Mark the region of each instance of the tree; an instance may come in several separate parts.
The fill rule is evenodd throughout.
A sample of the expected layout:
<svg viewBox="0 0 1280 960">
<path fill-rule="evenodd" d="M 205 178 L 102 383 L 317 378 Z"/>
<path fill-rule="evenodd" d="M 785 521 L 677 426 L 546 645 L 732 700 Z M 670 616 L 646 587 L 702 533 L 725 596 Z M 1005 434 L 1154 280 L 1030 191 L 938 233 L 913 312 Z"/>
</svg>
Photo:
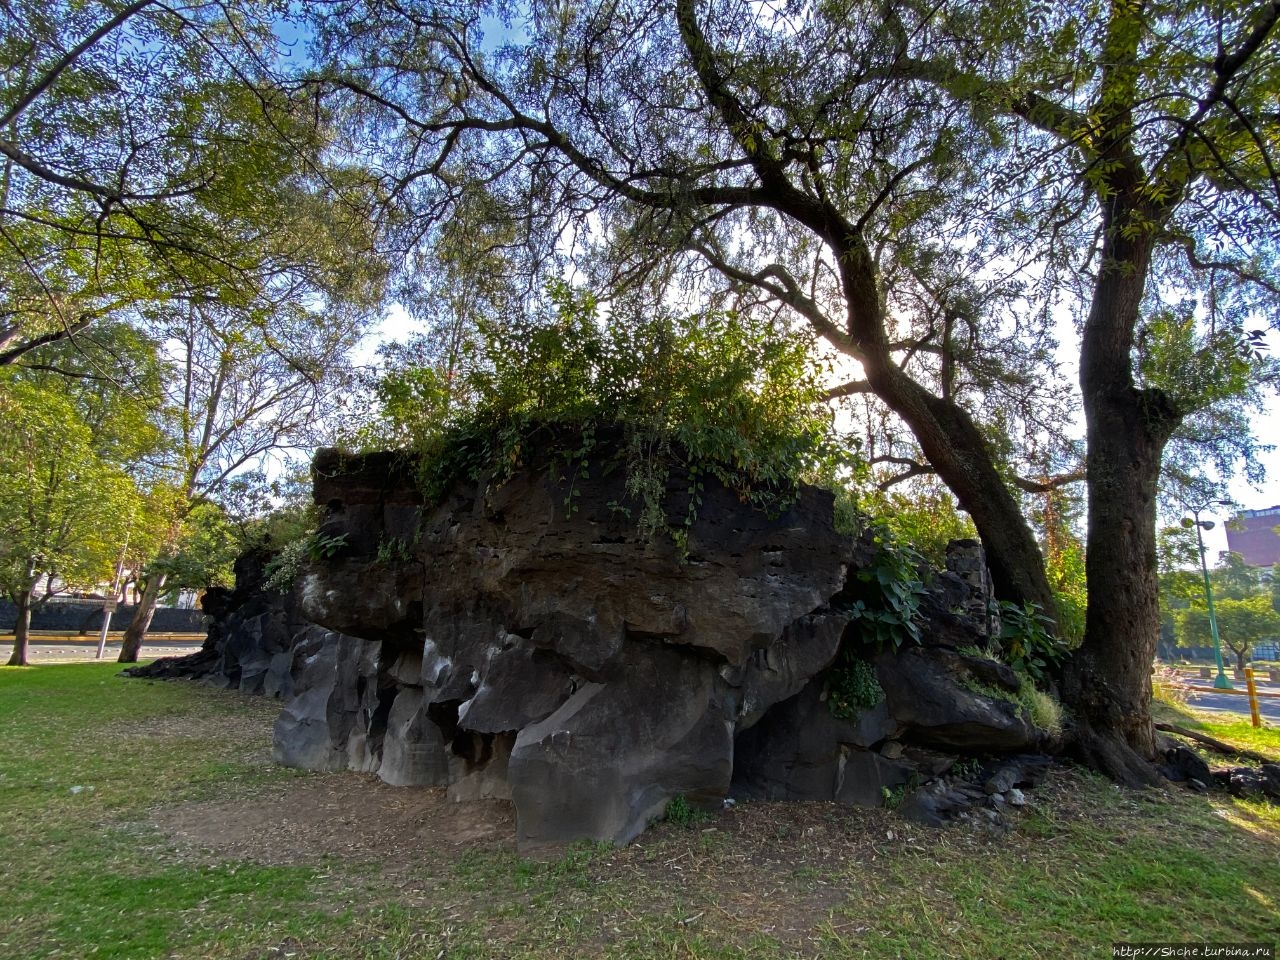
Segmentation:
<svg viewBox="0 0 1280 960">
<path fill-rule="evenodd" d="M 1211 575 L 1215 597 L 1220 596 L 1224 599 L 1242 600 L 1251 598 L 1263 592 L 1260 571 L 1248 565 L 1241 554 L 1234 552 L 1224 552 Z"/>
<path fill-rule="evenodd" d="M 95 447 L 95 436 L 73 402 L 58 388 L 66 383 L 57 379 L 42 385 L 8 379 L 0 380 L 0 416 L 5 424 L 0 443 L 0 584 L 18 608 L 14 647 L 9 665 L 26 665 L 32 599 L 42 577 L 47 581 L 45 600 L 61 585 L 92 586 L 109 577 L 126 532 L 127 518 L 138 509 L 140 494 L 127 475 L 117 466 L 104 459 Z"/>
<path fill-rule="evenodd" d="M 1236 655 L 1238 669 L 1244 671 L 1252 644 L 1280 636 L 1280 614 L 1275 611 L 1268 596 L 1260 594 L 1249 598 L 1215 600 L 1215 613 L 1221 641 Z M 1203 607 L 1192 607 L 1177 612 L 1176 619 L 1179 643 L 1184 646 L 1209 646 L 1213 642 L 1207 609 Z"/>
<path fill-rule="evenodd" d="M 91 4 L 14 0 L 0 24 L 0 224 L 0 366 L 16 363 L 44 345 L 73 340 L 106 318 L 135 318 L 160 304 L 189 303 L 267 312 L 283 299 L 306 297 L 320 303 L 339 290 L 368 284 L 369 221 L 365 202 L 368 182 L 354 162 L 326 166 L 320 155 L 332 144 L 323 111 L 282 84 L 277 4 L 252 0 L 232 6 L 200 2 L 177 7 L 148 0 L 120 0 Z"/>
<path fill-rule="evenodd" d="M 1272 33 L 1280 8 L 1236 3 L 1214 7 L 1114 0 L 1103 9 L 1018 2 L 938 4 L 840 2 L 776 7 L 680 0 L 674 6 L 530 4 L 501 47 L 483 38 L 486 5 L 346 3 L 316 25 L 322 80 L 341 95 L 391 173 L 388 191 L 418 215 L 416 238 L 443 220 L 465 184 L 478 184 L 502 201 L 505 219 L 541 263 L 586 249 L 614 283 L 680 279 L 691 294 L 717 289 L 802 320 L 861 365 L 864 376 L 838 393 L 872 392 L 909 426 L 927 460 L 975 522 L 1000 596 L 1055 612 L 1044 565 L 1003 462 L 1011 434 L 1051 432 L 1037 385 L 1051 378 L 1052 309 L 1063 303 L 1080 316 L 1080 396 L 1087 426 L 1088 598 L 1084 639 L 1061 680 L 1075 718 L 1074 743 L 1088 761 L 1129 784 L 1153 781 L 1149 672 L 1158 634 L 1154 505 L 1162 453 L 1186 418 L 1250 380 L 1251 323 L 1275 315 L 1276 135 Z M 1142 363 L 1143 340 L 1188 328 L 1172 340 L 1195 349 L 1166 350 L 1161 364 Z"/>
<path fill-rule="evenodd" d="M 341 412 L 350 373 L 345 359 L 358 334 L 358 315 L 318 315 L 300 302 L 267 318 L 236 310 L 191 307 L 157 324 L 162 334 L 169 369 L 163 385 L 167 444 L 147 468 L 169 496 L 157 499 L 155 520 L 163 529 L 134 618 L 124 633 L 119 661 L 136 662 L 157 605 L 171 574 L 190 565 L 184 562 L 183 543 L 198 535 L 206 506 L 224 495 L 242 473 L 260 465 L 264 457 L 297 447 L 314 445 Z"/>
</svg>

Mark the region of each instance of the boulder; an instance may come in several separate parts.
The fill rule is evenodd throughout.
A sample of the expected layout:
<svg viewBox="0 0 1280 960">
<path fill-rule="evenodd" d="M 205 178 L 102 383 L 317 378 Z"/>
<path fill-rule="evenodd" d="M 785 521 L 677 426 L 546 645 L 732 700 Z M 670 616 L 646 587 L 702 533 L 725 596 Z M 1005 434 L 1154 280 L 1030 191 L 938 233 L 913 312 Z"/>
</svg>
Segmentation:
<svg viewBox="0 0 1280 960">
<path fill-rule="evenodd" d="M 341 702 L 332 670 L 310 669 L 295 677 L 296 699 L 276 729 L 280 755 L 332 765 L 345 735 L 351 765 L 365 765 L 375 740 L 380 746 L 379 774 L 396 782 L 447 782 L 455 799 L 510 795 L 516 804 L 520 838 L 526 847 L 587 837 L 626 842 L 680 794 L 693 803 L 719 804 L 727 793 L 734 766 L 734 734 L 798 691 L 834 660 L 850 618 L 829 605 L 843 586 L 860 547 L 833 529 L 831 494 L 806 486 L 791 509 L 775 517 L 744 507 L 734 492 L 708 480 L 683 554 L 669 538 L 643 539 L 632 518 L 642 506 L 629 496 L 623 474 L 602 461 L 588 465 L 589 485 L 550 458 L 528 466 L 495 488 L 463 483 L 433 509 L 423 509 L 403 458 L 346 458 L 325 452 L 315 460 L 315 497 L 327 511 L 321 533 L 339 546 L 333 556 L 307 571 L 301 594 L 307 617 L 331 630 L 378 644 L 378 660 L 344 679 L 392 692 L 382 731 L 363 740 L 344 725 L 363 714 L 355 702 Z M 666 490 L 668 516 L 685 516 L 689 486 L 676 478 Z M 326 705 L 328 728 L 321 730 L 316 696 Z M 384 545 L 408 535 L 413 542 L 392 552 Z M 279 742 L 296 736 L 305 750 Z"/>
<path fill-rule="evenodd" d="M 414 463 L 404 455 L 343 456 L 328 450 L 314 461 L 315 498 L 326 514 L 320 531 L 333 553 L 307 569 L 296 596 L 303 614 L 316 625 L 291 652 L 288 701 L 275 729 L 275 756 L 294 767 L 366 770 L 399 785 L 444 785 L 456 801 L 509 797 L 515 804 L 519 844 L 526 852 L 585 838 L 625 844 L 680 796 L 693 807 L 719 807 L 727 795 L 880 804 L 888 792 L 947 768 L 922 746 L 1015 750 L 1036 742 L 1036 733 L 1011 703 L 967 688 L 1017 691 L 1017 677 L 999 665 L 954 650 L 983 641 L 987 621 L 954 610 L 987 609 L 969 594 L 980 576 L 938 575 L 935 596 L 924 605 L 929 646 L 874 660 L 886 699 L 845 720 L 832 715 L 826 690 L 843 648 L 864 648 L 861 623 L 844 608 L 854 575 L 874 558 L 875 544 L 835 531 L 831 493 L 803 486 L 789 508 L 773 515 L 744 505 L 736 493 L 703 475 L 696 518 L 680 539 L 641 536 L 634 519 L 641 511 L 617 462 L 604 457 L 580 464 L 533 450 L 503 483 L 459 482 L 438 505 L 421 502 Z M 275 653 L 238 657 L 263 689 L 284 687 Z M 662 494 L 667 517 L 686 517 L 693 484 L 674 473 Z M 260 633 L 275 631 L 268 615 Z"/>
<path fill-rule="evenodd" d="M 1168 779 L 1175 782 L 1198 781 L 1206 786 L 1212 782 L 1213 776 L 1208 765 L 1198 753 L 1183 745 L 1179 745 L 1167 749 L 1165 754 L 1166 762 L 1161 767 L 1161 773 Z"/>
<path fill-rule="evenodd" d="M 661 814 L 672 797 L 684 796 L 693 807 L 718 807 L 728 792 L 732 773 L 734 701 L 730 690 L 709 660 L 684 656 L 661 645 L 630 645 L 617 677 L 608 683 L 585 682 L 554 714 L 519 731 L 508 765 L 512 797 L 516 804 L 518 841 L 526 849 L 590 837 L 620 844 L 628 842 Z"/>
<path fill-rule="evenodd" d="M 922 745 L 962 751 L 1014 752 L 1034 749 L 1044 737 L 1010 696 L 1019 690 L 1021 681 L 1011 669 L 998 662 L 972 657 L 941 647 L 914 647 L 880 654 L 875 661 L 876 676 L 883 688 L 891 715 L 908 730 L 907 738 Z"/>
<path fill-rule="evenodd" d="M 391 702 L 387 696 L 385 711 L 377 682 L 378 643 L 327 631 L 311 631 L 295 647 L 293 672 L 297 694 L 286 703 L 273 731 L 273 757 L 285 766 L 316 770 L 352 769 L 367 772 L 377 769 Z"/>
<path fill-rule="evenodd" d="M 759 722 L 738 734 L 735 744 L 733 795 L 739 799 L 796 800 L 832 800 L 839 789 L 842 758 L 841 742 L 849 738 L 848 727 L 835 717 L 822 697 L 822 682 L 812 682 L 800 693 L 769 710 Z"/>
<path fill-rule="evenodd" d="M 405 686 L 397 690 L 388 715 L 381 760 L 377 770 L 378 777 L 389 784 L 399 786 L 446 785 L 449 781 L 449 751 L 441 730 L 428 716 L 423 690 L 419 687 Z"/>
</svg>

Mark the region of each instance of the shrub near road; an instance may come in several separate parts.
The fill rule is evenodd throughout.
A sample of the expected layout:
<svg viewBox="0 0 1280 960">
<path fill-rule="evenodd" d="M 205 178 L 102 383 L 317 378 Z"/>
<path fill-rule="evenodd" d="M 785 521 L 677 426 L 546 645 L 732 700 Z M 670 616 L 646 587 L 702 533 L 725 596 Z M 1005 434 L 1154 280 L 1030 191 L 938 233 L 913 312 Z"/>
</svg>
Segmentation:
<svg viewBox="0 0 1280 960">
<path fill-rule="evenodd" d="M 0 814 L 0 868 L 9 903 L 0 927 L 0 958 L 70 957 L 181 958 L 608 957 L 1105 957 L 1115 940 L 1275 941 L 1280 924 L 1280 814 L 1272 807 L 1168 789 L 1129 793 L 1073 768 L 1057 770 L 1007 836 L 968 829 L 927 830 L 880 810 L 851 810 L 828 804 L 744 804 L 702 822 L 664 825 L 626 849 L 577 847 L 555 862 L 533 863 L 516 857 L 509 809 L 498 802 L 463 811 L 437 791 L 392 788 L 362 776 L 304 774 L 276 768 L 268 756 L 275 704 L 195 687 L 119 680 L 112 664 L 73 664 L 0 671 Z M 1249 746 L 1280 755 L 1280 734 L 1263 730 Z"/>
</svg>

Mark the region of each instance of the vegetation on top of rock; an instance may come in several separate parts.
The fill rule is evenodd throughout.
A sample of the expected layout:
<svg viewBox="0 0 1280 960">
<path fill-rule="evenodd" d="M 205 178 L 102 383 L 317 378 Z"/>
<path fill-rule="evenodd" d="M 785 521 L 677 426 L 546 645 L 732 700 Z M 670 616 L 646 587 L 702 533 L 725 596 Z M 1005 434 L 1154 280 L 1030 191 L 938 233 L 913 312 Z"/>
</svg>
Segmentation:
<svg viewBox="0 0 1280 960">
<path fill-rule="evenodd" d="M 409 436 L 421 455 L 421 486 L 428 501 L 438 501 L 457 481 L 485 479 L 490 489 L 501 485 L 525 461 L 550 449 L 553 465 L 573 481 L 566 505 L 571 509 L 576 481 L 586 479 L 589 459 L 602 456 L 623 463 L 631 505 L 618 504 L 619 511 L 636 510 L 636 525 L 647 538 L 666 532 L 682 547 L 699 505 L 705 479 L 714 478 L 754 505 L 775 513 L 790 505 L 799 480 L 832 474 L 851 461 L 849 440 L 836 438 L 809 339 L 790 333 L 767 321 L 727 312 L 634 316 L 606 318 L 593 295 L 557 283 L 548 290 L 549 309 L 538 315 L 482 325 L 483 357 L 462 372 L 464 389 L 440 393 L 441 405 L 433 407 L 423 391 L 405 391 L 405 372 L 397 373 L 397 389 L 383 389 L 384 412 L 400 436 Z M 668 518 L 664 507 L 669 482 L 676 476 L 688 484 L 687 515 Z"/>
</svg>

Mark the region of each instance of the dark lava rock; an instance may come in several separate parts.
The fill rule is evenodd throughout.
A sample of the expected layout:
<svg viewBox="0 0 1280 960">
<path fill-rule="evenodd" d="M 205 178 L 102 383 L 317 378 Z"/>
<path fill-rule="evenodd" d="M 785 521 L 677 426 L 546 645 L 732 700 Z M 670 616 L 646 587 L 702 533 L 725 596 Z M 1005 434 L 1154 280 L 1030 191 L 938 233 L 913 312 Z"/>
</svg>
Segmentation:
<svg viewBox="0 0 1280 960">
<path fill-rule="evenodd" d="M 1016 703 L 973 689 L 977 687 L 1010 693 L 1018 692 L 1021 681 L 1010 668 L 994 661 L 967 656 L 943 647 L 917 647 L 880 655 L 875 659 L 876 675 L 885 693 L 891 714 L 908 730 L 907 737 L 922 745 L 962 751 L 1017 752 L 1037 746 L 1043 736 Z"/>
<path fill-rule="evenodd" d="M 964 687 L 1016 691 L 1018 680 L 1006 667 L 950 649 L 983 641 L 986 615 L 958 616 L 952 607 L 986 611 L 986 599 L 969 596 L 966 577 L 942 576 L 923 631 L 937 645 L 879 657 L 874 664 L 886 699 L 845 720 L 832 716 L 826 693 L 843 644 L 863 645 L 860 623 L 840 606 L 851 577 L 874 557 L 874 544 L 835 532 L 831 493 L 803 486 L 791 508 L 774 517 L 744 505 L 736 493 L 707 478 L 683 552 L 667 537 L 641 538 L 634 519 L 639 509 L 617 464 L 600 460 L 566 466 L 563 459 L 533 454 L 501 485 L 459 483 L 439 505 L 424 506 L 414 484 L 414 463 L 402 455 L 344 457 L 328 450 L 314 461 L 315 499 L 326 511 L 322 534 L 342 543 L 336 553 L 307 571 L 298 596 L 311 626 L 285 654 L 293 693 L 275 727 L 275 756 L 294 767 L 368 770 L 397 785 L 445 784 L 455 800 L 509 796 L 515 803 L 520 847 L 526 851 L 588 837 L 624 844 L 680 796 L 694 807 L 718 808 L 726 796 L 813 799 L 879 805 L 887 792 L 939 772 L 952 762 L 921 747 L 1016 751 L 1036 743 L 1038 734 L 1010 703 Z M 686 516 L 690 484 L 674 476 L 665 492 L 667 516 Z M 238 654 L 267 690 L 282 661 Z M 963 795 L 946 793 L 916 803 L 940 812 Z M 886 741 L 907 744 L 900 758 L 878 753 Z"/>
<path fill-rule="evenodd" d="M 192 679 L 222 688 L 286 699 L 293 695 L 292 647 L 311 625 L 301 612 L 300 591 L 280 592 L 265 587 L 266 568 L 273 554 L 255 548 L 238 557 L 234 566 L 235 588 L 213 587 L 206 591 L 200 602 L 208 624 L 207 638 L 199 651 L 182 657 L 163 658 L 122 671 L 127 675 L 152 679 Z"/>
<path fill-rule="evenodd" d="M 1159 770 L 1168 779 L 1175 782 L 1198 781 L 1202 784 L 1212 783 L 1212 774 L 1208 765 L 1196 752 L 1185 746 L 1176 746 L 1167 750 L 1165 754 L 1166 761 Z"/>
<path fill-rule="evenodd" d="M 973 808 L 973 801 L 963 793 L 943 779 L 928 782 L 906 796 L 898 808 L 899 814 L 909 820 L 930 826 L 942 826 Z"/>
<path fill-rule="evenodd" d="M 1224 772 L 1227 788 L 1232 795 L 1247 799 L 1255 799 L 1266 798 L 1273 801 L 1280 801 L 1280 765 L 1267 763 L 1257 768 L 1247 767 L 1238 767 Z"/>
</svg>

